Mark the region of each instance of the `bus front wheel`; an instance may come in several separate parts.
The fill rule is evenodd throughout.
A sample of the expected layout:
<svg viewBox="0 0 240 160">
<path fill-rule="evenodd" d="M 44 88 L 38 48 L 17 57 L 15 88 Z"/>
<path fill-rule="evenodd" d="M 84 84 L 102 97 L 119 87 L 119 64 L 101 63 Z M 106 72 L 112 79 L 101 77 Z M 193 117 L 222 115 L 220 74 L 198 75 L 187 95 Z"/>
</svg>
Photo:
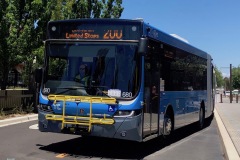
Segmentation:
<svg viewBox="0 0 240 160">
<path fill-rule="evenodd" d="M 164 129 L 164 135 L 170 135 L 172 131 L 173 125 L 173 124 L 172 120 L 169 115 L 166 115 L 164 119 L 164 127 L 163 125 Z"/>
<path fill-rule="evenodd" d="M 201 107 L 199 113 L 199 127 L 201 130 L 204 126 L 205 116 L 205 112 L 204 107 Z"/>
</svg>

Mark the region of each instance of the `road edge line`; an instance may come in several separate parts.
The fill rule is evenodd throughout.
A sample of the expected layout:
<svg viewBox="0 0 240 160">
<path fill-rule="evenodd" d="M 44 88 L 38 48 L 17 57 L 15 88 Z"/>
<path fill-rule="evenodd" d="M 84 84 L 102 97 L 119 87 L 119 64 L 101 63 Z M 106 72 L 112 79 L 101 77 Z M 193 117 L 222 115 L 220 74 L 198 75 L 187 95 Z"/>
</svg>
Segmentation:
<svg viewBox="0 0 240 160">
<path fill-rule="evenodd" d="M 228 133 L 226 128 L 220 117 L 216 108 L 215 107 L 214 112 L 215 118 L 217 122 L 219 131 L 220 132 L 221 138 L 223 142 L 226 155 L 226 158 L 229 160 L 240 160 L 240 158 L 236 149 L 233 143 L 231 138 L 230 137 L 229 133 Z"/>
</svg>

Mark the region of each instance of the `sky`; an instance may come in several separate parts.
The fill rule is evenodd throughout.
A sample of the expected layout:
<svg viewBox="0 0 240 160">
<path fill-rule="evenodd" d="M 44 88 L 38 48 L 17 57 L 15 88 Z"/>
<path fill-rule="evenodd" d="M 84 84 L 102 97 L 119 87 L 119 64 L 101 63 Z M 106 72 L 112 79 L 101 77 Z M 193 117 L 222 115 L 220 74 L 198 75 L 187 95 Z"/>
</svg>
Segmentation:
<svg viewBox="0 0 240 160">
<path fill-rule="evenodd" d="M 191 45 L 208 53 L 212 56 L 214 65 L 223 73 L 223 76 L 229 76 L 230 64 L 234 67 L 240 66 L 240 0 L 202 0 L 198 1 L 192 0 L 123 0 L 122 5 L 124 9 L 120 19 L 130 19 L 143 18 L 144 21 L 168 34 L 175 34 L 188 41 Z"/>
</svg>

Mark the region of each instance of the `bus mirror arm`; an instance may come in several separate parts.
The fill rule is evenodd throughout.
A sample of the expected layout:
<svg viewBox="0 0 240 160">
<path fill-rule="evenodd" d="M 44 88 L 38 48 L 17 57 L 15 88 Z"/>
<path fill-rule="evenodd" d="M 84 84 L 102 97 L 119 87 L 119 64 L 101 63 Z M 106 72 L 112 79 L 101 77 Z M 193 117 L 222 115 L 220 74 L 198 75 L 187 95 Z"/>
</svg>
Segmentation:
<svg viewBox="0 0 240 160">
<path fill-rule="evenodd" d="M 138 53 L 141 55 L 144 55 L 142 56 L 146 55 L 148 46 L 148 39 L 145 37 L 143 37 L 139 39 Z"/>
<path fill-rule="evenodd" d="M 37 83 L 41 83 L 42 79 L 43 68 L 42 70 L 42 68 L 38 68 L 36 69 L 35 70 L 35 82 Z"/>
</svg>

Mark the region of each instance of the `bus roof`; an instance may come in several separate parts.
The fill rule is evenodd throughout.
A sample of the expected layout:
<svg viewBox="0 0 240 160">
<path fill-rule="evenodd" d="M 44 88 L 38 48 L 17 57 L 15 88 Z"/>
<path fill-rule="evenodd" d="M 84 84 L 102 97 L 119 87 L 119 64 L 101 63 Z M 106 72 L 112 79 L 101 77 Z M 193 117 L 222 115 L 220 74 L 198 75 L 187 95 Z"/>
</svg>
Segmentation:
<svg viewBox="0 0 240 160">
<path fill-rule="evenodd" d="M 201 57 L 206 58 L 211 55 L 187 43 L 175 37 L 160 30 L 146 23 L 144 23 L 143 26 L 143 31 L 146 36 L 151 38 L 162 42 L 171 46 L 173 46 L 179 49 L 183 50 Z"/>
<path fill-rule="evenodd" d="M 83 18 L 79 19 L 73 19 L 63 20 L 49 21 L 49 23 L 54 22 L 60 22 L 58 23 L 65 22 L 78 22 L 76 21 L 83 22 L 90 22 L 90 21 L 95 23 L 96 22 L 102 23 L 107 22 L 117 22 L 124 23 L 122 22 L 129 23 L 134 23 L 132 22 L 139 23 L 143 23 L 143 20 L 141 19 L 123 19 L 107 18 Z"/>
<path fill-rule="evenodd" d="M 66 20 L 50 21 L 48 24 L 48 28 L 52 24 L 62 24 L 67 23 L 78 24 L 86 24 L 84 23 L 93 24 L 100 24 L 105 25 L 103 24 L 112 25 L 117 25 L 121 26 L 116 29 L 122 29 L 123 26 L 127 28 L 127 25 L 132 26 L 136 25 L 135 26 L 139 27 L 138 29 L 139 33 L 136 34 L 136 32 L 131 34 L 131 35 L 124 37 L 124 33 L 122 38 L 121 36 L 121 39 L 122 40 L 137 40 L 141 37 L 149 37 L 155 40 L 163 42 L 163 43 L 177 48 L 188 52 L 194 54 L 203 58 L 207 58 L 210 55 L 203 51 L 181 40 L 154 27 L 143 21 L 143 19 L 99 19 L 101 18 L 95 19 L 90 19 L 86 18 L 88 19 L 72 19 Z M 126 33 L 130 33 L 128 30 Z M 51 36 L 51 33 L 47 34 Z M 99 26 L 96 30 L 100 28 Z M 104 33 L 99 33 L 102 34 L 106 34 Z M 118 39 L 116 40 L 121 40 L 120 39 Z M 106 30 L 106 28 L 103 29 Z"/>
</svg>

